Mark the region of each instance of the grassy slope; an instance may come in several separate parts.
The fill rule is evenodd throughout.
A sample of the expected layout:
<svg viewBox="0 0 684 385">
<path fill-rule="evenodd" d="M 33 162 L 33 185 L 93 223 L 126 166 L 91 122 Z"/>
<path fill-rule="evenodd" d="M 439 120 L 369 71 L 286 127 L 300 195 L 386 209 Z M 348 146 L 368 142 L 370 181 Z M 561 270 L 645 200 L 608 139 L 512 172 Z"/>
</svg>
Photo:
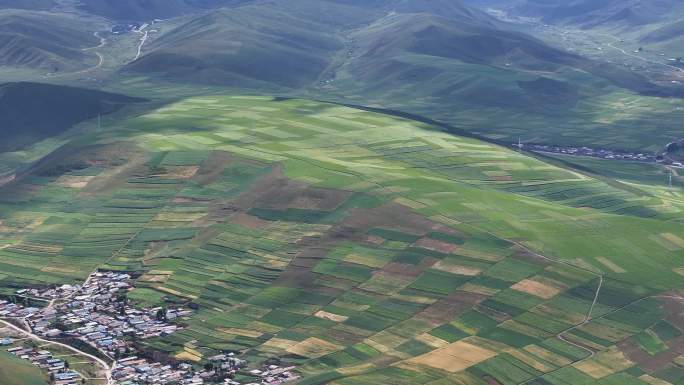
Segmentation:
<svg viewBox="0 0 684 385">
<path fill-rule="evenodd" d="M 47 381 L 46 377 L 41 373 L 40 369 L 27 362 L 10 355 L 4 351 L 0 351 L 0 384 L 5 385 L 45 385 Z"/>
<path fill-rule="evenodd" d="M 455 137 L 424 124 L 338 106 L 302 100 L 274 101 L 268 98 L 212 96 L 187 99 L 109 126 L 104 132 L 85 135 L 73 149 L 56 154 L 20 181 L 0 189 L 4 231 L 0 242 L 10 245 L 0 251 L 1 285 L 78 280 L 97 266 L 147 272 L 138 282 L 147 301 L 192 300 L 200 305 L 200 312 L 189 320 L 187 330 L 149 344 L 172 354 L 209 356 L 219 350 L 241 350 L 254 362 L 275 356 L 299 365 L 309 385 L 335 380 L 335 384 L 480 384 L 489 376 L 503 383 L 519 383 L 560 369 L 566 383 L 603 384 L 587 375 L 598 360 L 554 335 L 582 321 L 591 306 L 599 272 L 605 274 L 605 287 L 591 316 L 602 318 L 565 334 L 566 338 L 606 354 L 665 316 L 659 299 L 637 300 L 670 289 L 682 289 L 680 256 L 684 247 L 684 227 L 679 221 L 684 205 L 680 191 L 664 192 L 644 186 L 629 187 L 572 172 L 478 140 Z M 612 355 L 604 372 L 638 384 L 638 365 Z M 457 350 L 450 362 L 474 360 L 454 374 L 438 368 L 438 358 L 424 355 L 451 344 Z M 515 241 L 569 265 L 536 259 L 510 241 Z M 521 291 L 528 278 L 542 283 L 544 298 Z M 459 356 L 468 345 L 486 348 L 494 357 Z M 576 370 L 569 363 L 580 361 L 590 366 Z"/>
<path fill-rule="evenodd" d="M 138 74 L 157 74 L 169 79 L 178 79 L 205 84 L 221 84 L 230 86 L 254 88 L 264 87 L 273 89 L 303 87 L 317 80 L 319 75 L 329 64 L 332 58 L 343 46 L 336 34 L 337 29 L 360 24 L 370 17 L 366 12 L 354 7 L 323 2 L 299 1 L 293 4 L 278 3 L 243 7 L 233 10 L 218 11 L 195 19 L 175 29 L 152 43 L 143 57 L 127 66 L 124 70 Z"/>
<path fill-rule="evenodd" d="M 580 0 L 571 2 L 551 0 L 505 0 L 493 1 L 488 4 L 484 1 L 473 0 L 470 2 L 481 5 L 493 5 L 497 7 L 506 7 L 521 15 L 541 18 L 545 21 L 551 23 L 565 23 L 579 25 L 588 28 L 592 28 L 603 25 L 611 25 L 638 26 L 658 21 L 671 16 L 673 11 L 682 11 L 682 4 L 675 0 L 646 1 L 642 0 Z"/>
<path fill-rule="evenodd" d="M 668 58 L 676 58 L 684 56 L 684 21 L 680 21 L 670 22 L 666 22 L 649 32 L 642 33 L 639 41 L 651 49 L 655 49 L 659 51 L 667 53 Z"/>
<path fill-rule="evenodd" d="M 680 104 L 677 100 L 643 96 L 614 86 L 618 84 L 636 90 L 649 88 L 640 78 L 624 71 L 598 66 L 549 48 L 525 36 L 494 32 L 465 24 L 451 23 L 436 17 L 398 15 L 380 20 L 368 28 L 356 31 L 351 35 L 353 55 L 339 60 L 341 64 L 327 75 L 331 81 L 320 88 L 319 95 L 323 98 L 334 95 L 359 104 L 383 106 L 420 114 L 497 139 L 515 142 L 519 136 L 530 142 L 556 142 L 562 137 L 562 142 L 625 148 L 646 148 L 656 151 L 677 135 L 676 121 L 682 117 L 682 112 L 673 107 Z"/>
<path fill-rule="evenodd" d="M 77 18 L 73 16 L 29 11 L 9 10 L 1 10 L 0 15 L 0 63 L 4 66 L 30 68 L 38 68 L 48 72 L 66 72 L 79 70 L 97 63 L 96 56 L 83 51 L 84 48 L 92 47 L 99 44 L 99 40 L 92 33 L 100 27 L 83 18 Z"/>
</svg>

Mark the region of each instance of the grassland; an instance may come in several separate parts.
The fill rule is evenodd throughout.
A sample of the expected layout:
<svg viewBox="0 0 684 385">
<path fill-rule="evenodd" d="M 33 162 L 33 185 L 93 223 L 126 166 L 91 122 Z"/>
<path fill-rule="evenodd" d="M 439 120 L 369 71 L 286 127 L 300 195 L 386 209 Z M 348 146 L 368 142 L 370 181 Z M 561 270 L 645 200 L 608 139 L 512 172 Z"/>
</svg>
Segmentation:
<svg viewBox="0 0 684 385">
<path fill-rule="evenodd" d="M 445 133 L 427 124 L 325 103 L 243 96 L 205 96 L 185 99 L 111 124 L 72 143 L 78 150 L 59 153 L 0 190 L 0 285 L 7 290 L 18 286 L 77 281 L 96 268 L 132 271 L 140 277 L 130 299 L 148 304 L 192 301 L 199 309 L 182 331 L 147 344 L 172 356 L 200 360 L 221 351 L 237 351 L 254 363 L 276 358 L 299 366 L 305 384 L 464 384 L 649 384 L 650 377 L 678 385 L 684 375 L 678 352 L 684 323 L 681 313 L 684 232 L 681 192 L 567 169 L 498 146 Z"/>
<path fill-rule="evenodd" d="M 40 369 L 34 366 L 29 363 L 11 355 L 4 351 L 0 351 L 0 384 L 5 385 L 43 385 L 47 384 L 47 377 L 42 373 Z"/>
</svg>

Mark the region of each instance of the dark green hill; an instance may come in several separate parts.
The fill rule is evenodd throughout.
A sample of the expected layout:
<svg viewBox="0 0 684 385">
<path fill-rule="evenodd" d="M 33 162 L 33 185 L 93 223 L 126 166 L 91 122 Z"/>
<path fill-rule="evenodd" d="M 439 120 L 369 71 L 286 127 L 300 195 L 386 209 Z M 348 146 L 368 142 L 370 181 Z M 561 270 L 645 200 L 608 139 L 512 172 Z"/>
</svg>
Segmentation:
<svg viewBox="0 0 684 385">
<path fill-rule="evenodd" d="M 651 32 L 642 37 L 641 42 L 648 43 L 659 43 L 675 39 L 681 39 L 684 35 L 684 20 L 679 20 L 679 21 L 666 25 Z"/>
<path fill-rule="evenodd" d="M 95 62 L 96 58 L 90 53 L 84 51 L 85 48 L 97 45 L 99 41 L 88 28 L 87 24 L 78 19 L 72 17 L 46 13 L 38 13 L 19 11 L 0 12 L 0 65 L 20 67 L 39 68 L 49 72 L 61 72 L 82 69 Z"/>
<path fill-rule="evenodd" d="M 209 9 L 224 7 L 234 7 L 252 4 L 271 6 L 290 6 L 294 8 L 298 8 L 304 5 L 314 10 L 324 11 L 333 5 L 357 8 L 358 10 L 409 13 L 416 13 L 421 12 L 437 14 L 447 17 L 460 18 L 469 18 L 474 20 L 494 22 L 494 19 L 477 9 L 465 6 L 458 0 L 321 0 L 314 2 L 306 0 L 270 0 L 266 1 L 258 0 L 82 0 L 80 8 L 90 13 L 118 20 L 149 20 L 155 18 L 167 18 Z M 327 17 L 321 13 L 322 18 Z"/>
<path fill-rule="evenodd" d="M 168 18 L 198 11 L 198 10 L 215 8 L 225 6 L 233 6 L 249 2 L 255 0 L 85 0 L 81 2 L 80 8 L 90 13 L 117 20 L 130 20 L 143 21 L 158 18 Z"/>
<path fill-rule="evenodd" d="M 3 139 L 0 143 L 0 152 L 16 150 L 45 138 L 57 135 L 70 128 L 77 123 L 119 110 L 126 104 L 140 102 L 144 100 L 123 95 L 94 90 L 36 83 L 8 83 L 0 85 L 0 134 Z"/>
<path fill-rule="evenodd" d="M 508 8 L 511 12 L 520 16 L 537 17 L 548 23 L 559 23 L 579 25 L 586 28 L 601 26 L 635 27 L 672 18 L 684 11 L 684 3 L 678 0 L 470 0 L 469 3 L 481 6 L 492 6 L 500 8 Z"/>
<path fill-rule="evenodd" d="M 213 12 L 196 18 L 178 27 L 149 44 L 141 58 L 125 67 L 123 71 L 161 77 L 175 81 L 217 84 L 251 88 L 301 88 L 329 78 L 342 66 L 351 74 L 357 86 L 378 90 L 423 84 L 446 72 L 462 71 L 457 63 L 464 63 L 499 68 L 515 74 L 524 71 L 558 72 L 566 68 L 589 73 L 614 85 L 647 95 L 671 95 L 672 91 L 656 87 L 645 78 L 617 66 L 599 63 L 553 48 L 531 36 L 502 29 L 501 23 L 483 12 L 458 2 L 439 0 L 430 1 L 380 0 L 362 4 L 354 0 L 296 0 L 287 2 L 277 0 Z M 436 69 L 419 61 L 430 57 L 437 58 L 446 66 L 450 60 L 455 67 Z M 446 81 L 440 87 L 463 90 L 460 84 Z M 506 80 L 512 84 L 519 80 L 512 77 Z"/>
<path fill-rule="evenodd" d="M 462 1 L 444 0 L 396 0 L 386 7 L 399 13 L 406 13 L 410 14 L 425 13 L 465 23 L 492 26 L 498 24 L 498 20 L 492 17 L 486 13 L 474 7 L 466 6 Z"/>
<path fill-rule="evenodd" d="M 427 83 L 434 82 L 440 89 L 431 92 L 441 95 L 460 93 L 471 96 L 473 92 L 486 98 L 485 104 L 503 95 L 491 92 L 492 88 L 506 89 L 517 82 L 516 77 L 525 72 L 538 71 L 545 73 L 559 73 L 569 70 L 585 72 L 623 88 L 647 95 L 666 95 L 675 91 L 665 90 L 652 84 L 644 77 L 616 66 L 597 62 L 553 48 L 525 34 L 478 25 L 459 23 L 440 17 L 422 14 L 406 14 L 385 18 L 368 28 L 353 34 L 359 46 L 358 55 L 347 65 L 347 69 L 357 81 L 361 81 L 374 90 L 413 87 L 418 90 Z M 538 105 L 527 100 L 506 98 L 505 103 L 519 103 L 535 109 Z M 510 76 L 499 79 L 497 84 L 490 84 L 495 70 L 508 72 Z M 556 83 L 542 82 L 534 84 L 556 88 Z M 470 66 L 469 73 L 464 73 L 464 64 Z M 467 83 L 463 83 L 464 76 L 471 78 Z M 515 87 L 517 92 L 530 91 Z M 478 71 L 472 65 L 482 66 Z"/>
<path fill-rule="evenodd" d="M 128 72 L 151 74 L 177 80 L 253 88 L 258 87 L 293 88 L 305 86 L 317 80 L 319 76 L 330 64 L 333 58 L 344 46 L 337 32 L 343 29 L 356 27 L 381 15 L 379 10 L 367 11 L 352 5 L 312 0 L 289 3 L 277 2 L 261 5 L 246 6 L 235 9 L 218 11 L 196 18 L 165 35 L 148 46 L 146 55 L 123 69 Z"/>
<path fill-rule="evenodd" d="M 560 6 L 553 8 L 551 13 L 545 16 L 546 21 L 556 21 L 571 22 L 588 26 L 593 26 L 605 24 L 620 24 L 628 26 L 636 26 L 656 22 L 665 17 L 676 8 L 681 8 L 683 4 L 677 0 L 583 0 L 571 2 L 563 2 Z"/>
<path fill-rule="evenodd" d="M 56 5 L 56 2 L 53 0 L 0 0 L 0 9 L 5 8 L 18 9 L 41 10 L 46 10 L 50 9 Z"/>
</svg>

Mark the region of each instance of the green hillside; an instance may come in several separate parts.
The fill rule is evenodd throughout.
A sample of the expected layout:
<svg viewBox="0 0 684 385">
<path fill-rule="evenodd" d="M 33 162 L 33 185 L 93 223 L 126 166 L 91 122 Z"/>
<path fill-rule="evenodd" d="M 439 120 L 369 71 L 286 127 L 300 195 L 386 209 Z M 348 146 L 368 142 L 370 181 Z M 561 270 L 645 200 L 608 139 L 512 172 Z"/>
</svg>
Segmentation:
<svg viewBox="0 0 684 385">
<path fill-rule="evenodd" d="M 33 316 L 10 320 L 38 335 L 52 335 L 76 350 L 36 341 L 36 347 L 70 363 L 84 385 L 130 385 L 134 383 L 280 384 L 267 378 L 285 371 L 291 385 L 684 385 L 684 168 L 674 162 L 682 158 L 684 109 L 683 23 L 684 3 L 676 0 L 47 0 L 0 0 L 0 77 L 0 148 L 0 309 L 3 317 L 18 304 L 47 307 Z M 670 164 L 580 156 L 593 149 L 534 153 L 528 143 L 569 146 L 631 150 L 645 154 L 671 152 Z M 46 379 L 35 365 L 10 355 L 0 347 L 0 385 L 45 385 Z"/>
<path fill-rule="evenodd" d="M 380 11 L 367 12 L 357 6 L 310 0 L 301 0 L 294 3 L 279 2 L 262 5 L 246 6 L 231 10 L 217 11 L 195 19 L 174 29 L 151 44 L 143 57 L 127 66 L 124 71 L 140 74 L 153 74 L 183 82 L 193 82 L 251 88 L 300 88 L 315 82 L 331 62 L 333 58 L 344 46 L 337 33 L 339 29 L 356 27 L 378 16 Z"/>
<path fill-rule="evenodd" d="M 395 15 L 379 20 L 368 28 L 355 30 L 350 36 L 352 54 L 341 59 L 323 77 L 325 83 L 319 89 L 322 98 L 335 96 L 356 104 L 379 106 L 419 114 L 496 139 L 514 142 L 520 137 L 529 142 L 555 143 L 562 137 L 563 143 L 657 150 L 679 135 L 677 122 L 682 116 L 681 110 L 673 110 L 680 103 L 675 99 L 665 99 L 657 96 L 681 93 L 677 85 L 657 86 L 638 73 L 613 65 L 594 61 L 553 48 L 524 34 L 455 22 L 428 15 Z"/>
<path fill-rule="evenodd" d="M 682 378 L 676 343 L 684 327 L 676 306 L 683 284 L 684 225 L 680 222 L 684 206 L 682 191 L 579 174 L 495 145 L 449 134 L 427 124 L 331 104 L 295 99 L 218 95 L 183 99 L 143 114 L 113 122 L 100 132 L 85 133 L 65 151 L 59 150 L 15 181 L 0 188 L 0 215 L 4 218 L 0 252 L 0 287 L 80 281 L 95 268 L 131 271 L 138 277 L 131 299 L 148 303 L 193 302 L 198 310 L 177 334 L 144 342 L 168 356 L 201 360 L 223 351 L 238 351 L 256 367 L 267 359 L 295 365 L 303 378 L 298 384 L 364 385 L 369 384 L 571 384 L 604 385 L 619 382 L 640 385 Z M 649 349 L 666 357 L 655 363 L 641 353 Z"/>
<path fill-rule="evenodd" d="M 93 34 L 97 27 L 89 21 L 80 19 L 73 16 L 13 10 L 0 10 L 0 65 L 21 68 L 41 69 L 46 72 L 56 73 L 74 71 L 95 65 L 98 60 L 96 56 L 82 49 L 99 45 L 99 40 Z"/>
<path fill-rule="evenodd" d="M 2 124 L 0 130 L 3 140 L 0 144 L 0 152 L 17 150 L 46 138 L 60 134 L 77 123 L 116 111 L 127 104 L 141 101 L 141 99 L 133 98 L 122 95 L 78 88 L 35 83 L 9 83 L 0 85 L 0 114 L 2 118 Z"/>
<path fill-rule="evenodd" d="M 358 59 L 349 66 L 357 67 L 355 79 L 367 82 L 379 79 L 384 80 L 380 74 L 372 71 L 377 67 L 387 75 L 398 75 L 403 71 L 411 70 L 410 66 L 421 58 L 431 58 L 436 61 L 452 61 L 455 69 L 458 63 L 469 65 L 483 65 L 503 69 L 509 72 L 518 72 L 559 73 L 559 78 L 563 69 L 582 71 L 609 81 L 615 85 L 641 94 L 668 95 L 668 90 L 653 85 L 645 78 L 616 66 L 598 63 L 551 47 L 542 42 L 524 34 L 484 27 L 480 24 L 469 24 L 457 23 L 440 17 L 421 14 L 411 14 L 385 18 L 368 28 L 353 35 L 362 50 L 358 55 Z M 428 71 L 425 77 L 439 75 L 439 71 Z M 453 84 L 445 84 L 446 87 L 455 88 Z M 416 79 L 425 82 L 426 78 Z"/>
<path fill-rule="evenodd" d="M 567 144 L 609 145 L 625 149 L 655 150 L 679 136 L 675 122 L 682 117 L 682 110 L 673 108 L 684 91 L 676 84 L 662 81 L 657 84 L 625 66 L 592 60 L 553 47 L 524 33 L 511 31 L 509 26 L 480 11 L 457 2 L 419 2 L 379 1 L 363 5 L 353 1 L 298 1 L 285 3 L 280 1 L 253 4 L 200 16 L 166 30 L 146 45 L 140 58 L 124 67 L 120 73 L 125 77 L 146 81 L 219 86 L 296 96 L 303 94 L 326 100 L 388 108 L 422 115 L 499 140 L 514 142 L 520 137 L 529 142 L 554 143 L 560 131 Z"/>
<path fill-rule="evenodd" d="M 639 42 L 646 45 L 650 48 L 667 53 L 669 59 L 676 59 L 682 57 L 684 54 L 684 21 L 680 20 L 675 22 L 665 24 L 653 30 L 643 34 L 640 38 Z M 680 61 L 672 64 L 682 65 Z"/>
<path fill-rule="evenodd" d="M 148 46 L 143 57 L 127 66 L 123 71 L 141 74 L 151 74 L 175 80 L 253 88 L 266 87 L 300 88 L 313 84 L 328 67 L 335 56 L 346 54 L 345 41 L 339 32 L 364 26 L 391 11 L 403 14 L 438 14 L 460 23 L 465 22 L 492 26 L 494 19 L 480 11 L 466 7 L 458 2 L 437 1 L 433 2 L 413 2 L 386 0 L 369 3 L 328 0 L 324 1 L 298 0 L 293 2 L 277 1 L 244 6 L 216 12 L 198 17 L 168 32 Z"/>
<path fill-rule="evenodd" d="M 491 6 L 499 8 L 506 8 L 517 14 L 542 18 L 545 22 L 554 23 L 563 23 L 579 25 L 585 28 L 593 28 L 601 26 L 612 26 L 633 27 L 657 22 L 674 17 L 678 13 L 684 11 L 684 6 L 679 0 L 660 0 L 656 1 L 640 0 L 573 0 L 569 1 L 553 0 L 472 0 L 468 2 L 483 6 Z"/>
<path fill-rule="evenodd" d="M 47 385 L 47 377 L 41 373 L 40 369 L 3 351 L 0 351 L 0 384 L 5 385 Z"/>
</svg>

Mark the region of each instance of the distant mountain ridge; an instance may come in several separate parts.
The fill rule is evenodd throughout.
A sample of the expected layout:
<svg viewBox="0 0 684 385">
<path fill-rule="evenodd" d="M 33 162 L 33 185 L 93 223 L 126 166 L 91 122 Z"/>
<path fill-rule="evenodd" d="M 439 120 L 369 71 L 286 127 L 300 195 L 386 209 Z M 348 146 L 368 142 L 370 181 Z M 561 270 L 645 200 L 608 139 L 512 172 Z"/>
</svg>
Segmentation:
<svg viewBox="0 0 684 385">
<path fill-rule="evenodd" d="M 375 91 L 418 85 L 440 76 L 444 71 L 416 62 L 429 57 L 441 60 L 504 68 L 508 71 L 558 71 L 565 67 L 590 73 L 623 88 L 649 95 L 667 95 L 668 91 L 650 84 L 645 78 L 617 66 L 603 64 L 553 48 L 527 35 L 499 28 L 503 24 L 484 12 L 457 2 L 442 0 L 429 1 L 385 0 L 362 5 L 352 0 L 276 0 L 251 4 L 227 10 L 220 10 L 194 18 L 148 45 L 142 57 L 124 68 L 124 72 L 160 76 L 167 79 L 253 88 L 297 88 L 308 87 L 331 76 L 343 62 L 343 69 L 361 89 L 370 87 Z M 440 88 L 457 89 L 460 85 L 445 83 Z"/>
<path fill-rule="evenodd" d="M 276 87 L 301 87 L 316 80 L 319 74 L 327 67 L 335 53 L 342 48 L 342 43 L 329 27 L 328 20 L 318 21 L 298 17 L 297 13 L 282 7 L 269 8 L 257 6 L 247 6 L 234 10 L 218 11 L 193 19 L 150 44 L 145 55 L 125 68 L 127 72 L 159 74 L 164 77 L 184 79 L 201 83 L 215 83 L 234 86 L 249 84 L 253 87 L 261 85 Z"/>
<path fill-rule="evenodd" d="M 6 8 L 15 9 L 45 10 L 48 10 L 54 7 L 57 3 L 53 0 L 0 0 L 0 9 Z"/>
<path fill-rule="evenodd" d="M 552 23 L 572 24 L 588 28 L 603 26 L 610 26 L 633 27 L 661 21 L 684 14 L 684 2 L 677 0 L 468 0 L 469 4 L 481 7 L 503 8 L 515 15 L 539 18 L 545 22 Z"/>
<path fill-rule="evenodd" d="M 79 6 L 83 11 L 116 20 L 143 21 L 148 21 L 157 18 L 164 19 L 194 12 L 198 10 L 216 8 L 226 6 L 235 6 L 255 1 L 253 0 L 82 0 Z"/>
<path fill-rule="evenodd" d="M 0 11 L 0 65 L 41 69 L 47 72 L 58 72 L 78 70 L 84 68 L 95 59 L 92 55 L 82 50 L 96 45 L 100 42 L 87 27 L 76 18 L 46 13 L 37 13 L 21 11 Z"/>
</svg>

